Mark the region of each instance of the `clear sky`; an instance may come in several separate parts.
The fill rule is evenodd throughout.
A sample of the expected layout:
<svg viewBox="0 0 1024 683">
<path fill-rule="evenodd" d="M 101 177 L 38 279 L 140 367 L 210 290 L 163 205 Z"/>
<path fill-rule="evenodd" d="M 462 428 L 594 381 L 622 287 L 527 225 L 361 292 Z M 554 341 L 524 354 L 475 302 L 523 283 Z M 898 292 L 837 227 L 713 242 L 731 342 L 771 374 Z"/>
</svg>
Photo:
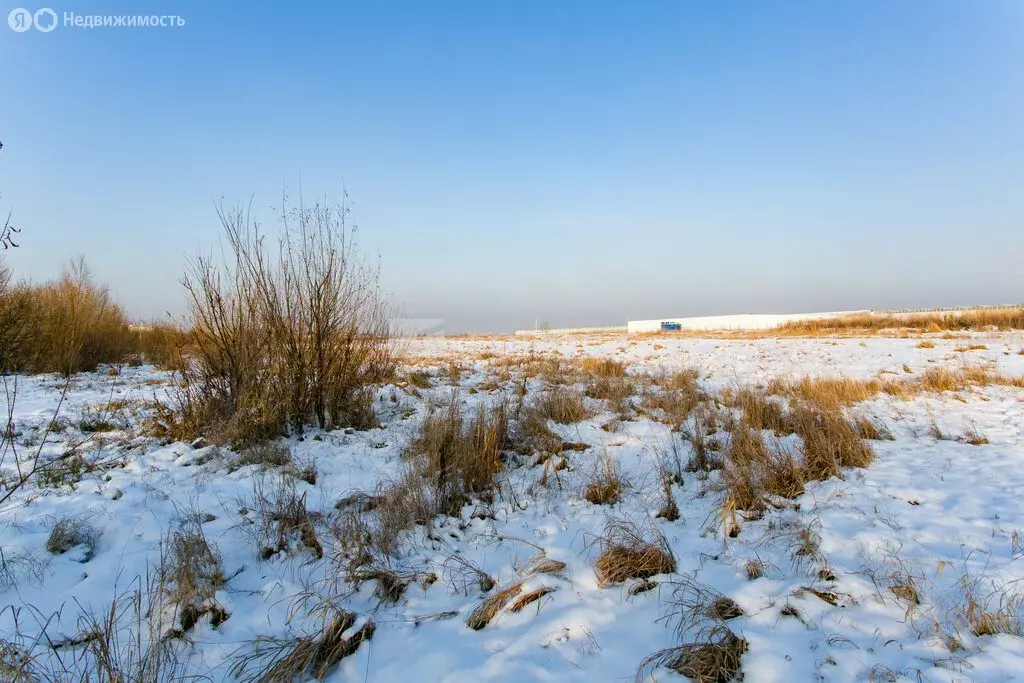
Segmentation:
<svg viewBox="0 0 1024 683">
<path fill-rule="evenodd" d="M 218 244 L 217 200 L 275 205 L 284 183 L 309 195 L 350 193 L 363 247 L 381 257 L 384 287 L 410 316 L 447 318 L 449 330 L 504 331 L 546 320 L 553 325 L 622 323 L 626 318 L 1024 301 L 1024 1 L 934 0 L 571 2 L 567 0 L 256 3 L 91 0 L 51 4 L 58 14 L 175 14 L 186 19 L 182 28 L 73 28 L 17 33 L 0 23 L 0 208 L 22 226 L 21 247 L 6 259 L 23 278 L 48 279 L 70 257 L 81 253 L 132 314 L 147 318 L 182 313 L 184 297 L 178 281 L 185 257 Z M 2 15 L 32 4 L 2 0 Z"/>
</svg>

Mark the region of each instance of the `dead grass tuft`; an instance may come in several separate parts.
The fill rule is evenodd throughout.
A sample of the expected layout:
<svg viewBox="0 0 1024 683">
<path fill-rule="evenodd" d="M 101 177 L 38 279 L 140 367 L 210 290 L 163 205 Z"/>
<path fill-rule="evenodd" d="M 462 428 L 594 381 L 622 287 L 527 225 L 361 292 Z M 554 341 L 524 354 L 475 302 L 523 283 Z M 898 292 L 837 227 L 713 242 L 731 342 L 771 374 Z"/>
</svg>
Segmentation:
<svg viewBox="0 0 1024 683">
<path fill-rule="evenodd" d="M 565 386 L 554 386 L 545 391 L 532 405 L 539 416 L 561 424 L 571 424 L 580 422 L 593 416 L 593 412 L 586 405 L 583 393 L 577 389 Z"/>
<path fill-rule="evenodd" d="M 906 329 L 934 332 L 946 330 L 958 331 L 990 329 L 1007 330 L 1024 329 L 1024 306 L 1007 307 L 987 307 L 955 312 L 926 312 L 899 314 L 875 313 L 854 314 L 826 319 L 799 321 L 786 323 L 772 331 L 777 333 L 801 335 L 821 335 Z"/>
<path fill-rule="evenodd" d="M 780 436 L 794 432 L 785 407 L 781 402 L 773 400 L 761 391 L 747 387 L 739 390 L 733 398 L 733 404 L 740 409 L 742 424 L 749 429 L 760 430 L 771 430 Z"/>
<path fill-rule="evenodd" d="M 589 503 L 600 505 L 614 505 L 620 501 L 625 483 L 624 479 L 618 466 L 606 452 L 602 456 L 600 463 L 587 484 L 585 490 L 584 497 Z"/>
<path fill-rule="evenodd" d="M 840 475 L 840 468 L 849 467 L 864 468 L 874 460 L 874 452 L 869 445 L 865 444 L 857 430 L 844 415 L 838 404 L 800 405 L 794 412 L 795 431 L 803 440 L 803 469 L 807 480 L 823 480 Z"/>
<path fill-rule="evenodd" d="M 543 586 L 539 588 L 521 595 L 507 608 L 509 612 L 517 613 L 533 602 L 537 602 L 547 595 L 555 591 L 554 587 Z"/>
<path fill-rule="evenodd" d="M 345 633 L 356 623 L 356 616 L 344 610 L 336 610 L 331 619 L 317 632 L 289 641 L 274 639 L 257 640 L 253 654 L 237 659 L 231 669 L 231 673 L 237 678 L 260 681 L 264 683 L 287 683 L 312 677 L 319 681 L 325 680 L 337 664 L 343 659 L 354 654 L 362 643 L 370 641 L 375 633 L 375 623 L 368 619 L 362 626 L 346 637 Z M 254 667 L 258 662 L 264 665 Z"/>
<path fill-rule="evenodd" d="M 83 547 L 84 552 L 83 562 L 88 562 L 94 554 L 96 545 L 100 535 L 99 531 L 84 518 L 80 517 L 63 517 L 55 523 L 47 539 L 45 547 L 48 552 L 54 554 L 63 554 L 78 546 Z"/>
<path fill-rule="evenodd" d="M 522 592 L 522 581 L 512 584 L 498 592 L 481 600 L 468 617 L 466 623 L 469 628 L 475 630 L 480 630 L 487 626 L 508 603 Z"/>
<path fill-rule="evenodd" d="M 256 534 L 259 558 L 266 561 L 281 552 L 290 553 L 296 540 L 316 559 L 323 558 L 323 548 L 319 541 L 315 528 L 315 517 L 306 509 L 306 494 L 299 495 L 296 489 L 295 480 L 288 476 L 276 475 L 273 488 L 268 490 L 265 477 L 257 477 L 253 479 L 254 497 L 254 507 L 256 511 Z"/>
<path fill-rule="evenodd" d="M 1024 376 L 1015 377 L 1002 375 L 996 372 L 994 368 L 983 366 L 965 366 L 958 368 L 943 367 L 931 368 L 922 375 L 921 382 L 925 389 L 936 392 L 953 391 L 961 391 L 971 386 L 1003 385 L 1019 388 L 1024 388 Z"/>
<path fill-rule="evenodd" d="M 509 401 L 503 398 L 490 404 L 480 404 L 471 416 L 464 416 L 459 395 L 455 391 L 444 409 L 424 418 L 420 430 L 407 453 L 408 458 L 422 457 L 426 464 L 426 476 L 433 480 L 438 504 L 445 512 L 454 506 L 461 507 L 467 496 L 490 491 L 494 477 L 503 467 L 502 452 L 511 445 L 509 432 L 511 411 Z"/>
<path fill-rule="evenodd" d="M 599 586 L 603 587 L 625 581 L 632 578 L 643 579 L 649 578 L 658 574 L 674 572 L 676 567 L 675 559 L 664 537 L 657 531 L 652 532 L 650 540 L 632 523 L 621 521 L 613 521 L 606 526 L 603 535 L 597 539 L 599 553 L 594 566 Z"/>
<path fill-rule="evenodd" d="M 764 563 L 758 560 L 751 559 L 745 564 L 744 569 L 748 580 L 752 581 L 762 577 L 765 575 L 765 567 Z"/>
<path fill-rule="evenodd" d="M 741 668 L 741 657 L 749 648 L 746 640 L 734 634 L 727 626 L 719 625 L 700 633 L 698 640 L 676 647 L 663 650 L 645 658 L 641 664 L 635 679 L 637 683 L 653 677 L 653 669 L 662 666 L 669 668 L 697 683 L 727 683 L 739 679 Z"/>
<path fill-rule="evenodd" d="M 225 577 L 221 560 L 216 548 L 207 541 L 199 523 L 191 523 L 179 530 L 171 533 L 165 545 L 165 551 L 162 555 L 159 571 L 162 584 L 169 587 L 168 598 L 175 609 L 182 631 L 188 633 L 204 615 L 210 615 L 212 625 L 217 626 L 229 617 L 228 613 L 214 598 L 216 591 L 225 585 Z"/>
<path fill-rule="evenodd" d="M 793 455 L 779 443 L 766 444 L 761 432 L 742 428 L 732 432 L 725 466 L 722 473 L 721 484 L 725 492 L 722 509 L 755 512 L 763 511 L 771 497 L 794 498 L 802 494 L 805 481 L 805 470 Z"/>
<path fill-rule="evenodd" d="M 773 379 L 769 384 L 767 393 L 794 397 L 820 406 L 848 406 L 871 399 L 877 394 L 882 393 L 905 399 L 914 395 L 914 385 L 910 382 L 893 379 L 877 378 L 863 380 L 844 377 L 834 378 L 814 378 L 806 376 L 798 380 Z"/>
<path fill-rule="evenodd" d="M 581 362 L 581 368 L 583 372 L 599 377 L 608 378 L 622 378 L 626 376 L 626 368 L 624 364 L 618 361 L 608 358 L 584 358 Z"/>
</svg>

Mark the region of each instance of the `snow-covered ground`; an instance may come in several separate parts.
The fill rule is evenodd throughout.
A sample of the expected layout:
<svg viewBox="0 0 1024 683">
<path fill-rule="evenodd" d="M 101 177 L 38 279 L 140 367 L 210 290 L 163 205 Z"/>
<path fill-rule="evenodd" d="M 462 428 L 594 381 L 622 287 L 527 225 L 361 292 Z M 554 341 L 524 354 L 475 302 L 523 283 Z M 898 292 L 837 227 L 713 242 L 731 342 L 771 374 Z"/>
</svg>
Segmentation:
<svg viewBox="0 0 1024 683">
<path fill-rule="evenodd" d="M 671 626 L 672 592 L 680 582 L 693 582 L 734 599 L 745 613 L 727 624 L 749 644 L 741 660 L 744 681 L 1024 681 L 1024 640 L 1011 634 L 975 635 L 963 620 L 971 600 L 992 611 L 1015 596 L 1024 574 L 1024 389 L 994 385 L 903 400 L 883 394 L 850 409 L 885 423 L 895 440 L 871 442 L 878 457 L 870 467 L 810 485 L 796 503 L 745 522 L 736 538 L 727 536 L 716 520 L 721 503 L 710 479 L 692 473 L 672 489 L 682 516 L 673 522 L 655 518 L 661 497 L 657 462 L 671 447 L 690 448 L 665 425 L 645 417 L 603 430 L 615 416 L 606 409 L 582 423 L 551 426 L 565 440 L 589 445 L 567 455 L 570 465 L 556 480 L 528 462 L 501 474 L 502 493 L 493 504 L 469 504 L 459 517 L 440 517 L 408 536 L 393 568 L 437 581 L 413 581 L 396 604 L 377 604 L 372 580 L 353 592 L 339 583 L 327 533 L 323 558 L 298 548 L 262 560 L 254 536 L 254 492 L 284 476 L 252 465 L 229 471 L 230 452 L 140 436 L 139 423 L 166 388 L 167 375 L 151 368 L 124 368 L 118 376 L 99 373 L 75 377 L 60 408 L 58 430 L 41 439 L 61 399 L 64 381 L 54 376 L 19 377 L 13 411 L 15 445 L 23 458 L 40 447 L 45 458 L 77 445 L 84 458 L 118 462 L 69 482 L 33 481 L 0 507 L 0 544 L 5 565 L 0 580 L 0 639 L 51 658 L 42 630 L 52 643 L 80 636 L 83 614 L 105 614 L 113 601 L 143 587 L 159 561 L 162 540 L 186 519 L 196 519 L 221 556 L 226 579 L 215 598 L 230 616 L 215 627 L 206 617 L 175 647 L 189 671 L 216 681 L 233 679 L 230 665 L 260 637 L 290 638 L 309 632 L 310 594 L 329 598 L 377 625 L 373 638 L 329 673 L 328 681 L 631 681 L 645 656 L 682 642 Z M 514 392 L 511 381 L 494 389 L 495 368 L 513 356 L 609 357 L 627 364 L 631 375 L 696 368 L 709 391 L 804 375 L 867 378 L 883 375 L 913 380 L 932 367 L 988 363 L 1005 375 L 1024 375 L 1024 335 L 995 333 L 930 339 L 934 348 L 918 348 L 921 338 L 713 339 L 617 336 L 479 340 L 425 339 L 406 342 L 409 365 L 436 374 L 429 389 L 387 385 L 377 390 L 378 430 L 307 433 L 289 440 L 295 461 L 316 463 L 316 483 L 294 483 L 326 526 L 339 499 L 401 477 L 404 450 L 430 405 L 445 401 L 454 388 L 450 364 L 460 365 L 461 398 L 472 406 Z M 676 573 L 656 576 L 657 588 L 630 596 L 630 583 L 602 588 L 594 574 L 595 540 L 616 519 L 663 533 L 677 561 Z M 476 564 L 502 587 L 514 583 L 541 549 L 546 557 L 566 563 L 563 574 L 529 576 L 523 592 L 546 585 L 554 590 L 519 612 L 503 611 L 481 631 L 468 629 L 464 620 L 484 595 L 465 575 L 457 558 Z M 583 499 L 584 482 L 607 454 L 629 482 L 620 504 L 598 506 Z M 95 545 L 53 555 L 45 549 L 55 522 L 70 517 L 85 521 L 95 531 Z M 903 577 L 917 587 L 920 605 L 895 596 L 890 588 Z M 973 430 L 989 442 L 974 446 L 951 438 Z M 655 680 L 684 680 L 681 675 L 660 667 Z M 119 618 L 129 633 L 136 615 L 125 609 Z M 1019 601 L 1002 610 L 1012 617 L 1024 617 Z M 764 569 L 762 578 L 748 578 L 751 560 Z M 111 431 L 88 431 L 99 421 Z"/>
</svg>

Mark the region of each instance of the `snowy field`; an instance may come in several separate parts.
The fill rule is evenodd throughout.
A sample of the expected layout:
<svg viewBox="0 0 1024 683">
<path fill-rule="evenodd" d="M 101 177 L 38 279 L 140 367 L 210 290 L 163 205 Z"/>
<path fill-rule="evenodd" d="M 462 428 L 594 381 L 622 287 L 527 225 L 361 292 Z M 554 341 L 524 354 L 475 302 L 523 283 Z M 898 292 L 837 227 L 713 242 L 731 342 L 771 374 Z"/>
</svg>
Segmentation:
<svg viewBox="0 0 1024 683">
<path fill-rule="evenodd" d="M 333 604 L 357 615 L 353 630 L 372 621 L 376 631 L 324 676 L 331 681 L 631 681 L 647 655 L 699 639 L 710 622 L 687 618 L 681 603 L 727 595 L 740 610 L 721 620 L 742 640 L 741 675 L 749 683 L 803 681 L 1024 681 L 1024 641 L 1020 636 L 1024 571 L 1024 389 L 996 383 L 902 396 L 879 393 L 844 410 L 882 425 L 894 438 L 869 441 L 877 457 L 867 468 L 844 470 L 843 477 L 808 484 L 803 495 L 754 515 L 723 517 L 719 472 L 686 472 L 670 488 L 681 515 L 672 521 L 656 516 L 664 496 L 658 472 L 669 453 L 688 460 L 694 447 L 681 430 L 642 407 L 644 393 L 659 391 L 640 379 L 696 369 L 701 390 L 711 395 L 802 377 L 890 378 L 914 384 L 931 368 L 986 367 L 1000 376 L 1024 376 L 1024 335 L 994 333 L 925 338 L 703 339 L 616 336 L 527 339 L 425 339 L 405 342 L 405 363 L 395 383 L 376 389 L 377 430 L 307 431 L 287 440 L 294 468 L 241 463 L 228 449 L 202 444 L 162 443 L 141 429 L 171 376 L 147 366 L 73 377 L 69 387 L 57 376 L 19 377 L 11 409 L 14 452 L 3 454 L 4 478 L 16 476 L 15 458 L 51 458 L 75 448 L 78 469 L 31 481 L 0 506 L 2 680 L 31 657 L 38 671 L 74 669 L 91 633 L 90 617 L 110 620 L 120 646 L 129 652 L 139 633 L 144 644 L 171 639 L 179 673 L 214 681 L 258 678 L 256 668 L 237 665 L 320 629 L 318 605 Z M 607 401 L 585 398 L 591 416 L 576 423 L 547 425 L 568 445 L 558 470 L 529 455 L 510 457 L 493 500 L 471 500 L 458 513 L 415 525 L 385 562 L 405 586 L 389 595 L 383 580 L 349 581 L 339 567 L 338 528 L 360 503 L 403 476 L 406 452 L 424 415 L 449 401 L 456 386 L 467 409 L 505 397 L 526 402 L 545 391 L 551 378 L 525 370 L 538 359 L 612 358 L 643 386 L 622 416 Z M 156 576 L 177 529 L 199 528 L 223 565 L 210 611 L 183 628 Z M 603 586 L 593 567 L 608 523 L 629 521 L 649 536 L 663 535 L 676 562 L 675 571 Z M 282 492 L 294 493 L 308 510 L 314 543 L 304 529 L 267 551 L 261 508 Z M 517 612 L 505 605 L 478 631 L 466 626 L 472 611 L 488 596 L 521 584 L 516 596 L 548 588 Z M 621 501 L 606 505 L 587 502 L 583 491 L 601 467 L 615 467 L 624 483 Z M 63 520 L 81 532 L 68 543 L 54 545 L 53 528 Z M 642 671 L 645 680 L 686 680 L 670 668 L 653 666 Z M 562 563 L 555 572 L 537 569 L 540 558 Z M 8 377 L 8 404 L 14 396 L 15 378 Z"/>
</svg>

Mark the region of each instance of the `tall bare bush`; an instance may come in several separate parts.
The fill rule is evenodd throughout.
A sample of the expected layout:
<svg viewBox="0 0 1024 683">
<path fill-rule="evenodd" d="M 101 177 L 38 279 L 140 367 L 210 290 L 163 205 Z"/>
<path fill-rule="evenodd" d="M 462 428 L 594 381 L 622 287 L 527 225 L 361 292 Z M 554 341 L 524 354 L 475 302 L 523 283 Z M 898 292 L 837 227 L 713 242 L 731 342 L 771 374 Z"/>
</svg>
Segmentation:
<svg viewBox="0 0 1024 683">
<path fill-rule="evenodd" d="M 343 426 L 367 427 L 375 424 L 369 387 L 394 372 L 387 310 L 379 288 L 379 271 L 359 254 L 345 205 L 316 204 L 308 206 L 301 204 L 281 209 L 282 228 L 276 243 L 270 246 L 262 229 L 244 209 L 219 210 L 227 248 L 225 258 L 219 262 L 208 256 L 195 259 L 184 279 L 191 313 L 193 361 L 185 372 L 181 407 L 182 425 L 224 441 L 255 441 L 311 424 L 327 429 Z"/>
<path fill-rule="evenodd" d="M 121 362 L 130 346 L 130 334 L 127 317 L 111 296 L 108 289 L 94 280 L 83 258 L 70 262 L 58 280 L 37 285 L 27 284 L 10 284 L 10 272 L 0 272 L 0 371 L 59 372 L 68 375 L 75 372 L 94 370 L 99 364 Z"/>
</svg>

